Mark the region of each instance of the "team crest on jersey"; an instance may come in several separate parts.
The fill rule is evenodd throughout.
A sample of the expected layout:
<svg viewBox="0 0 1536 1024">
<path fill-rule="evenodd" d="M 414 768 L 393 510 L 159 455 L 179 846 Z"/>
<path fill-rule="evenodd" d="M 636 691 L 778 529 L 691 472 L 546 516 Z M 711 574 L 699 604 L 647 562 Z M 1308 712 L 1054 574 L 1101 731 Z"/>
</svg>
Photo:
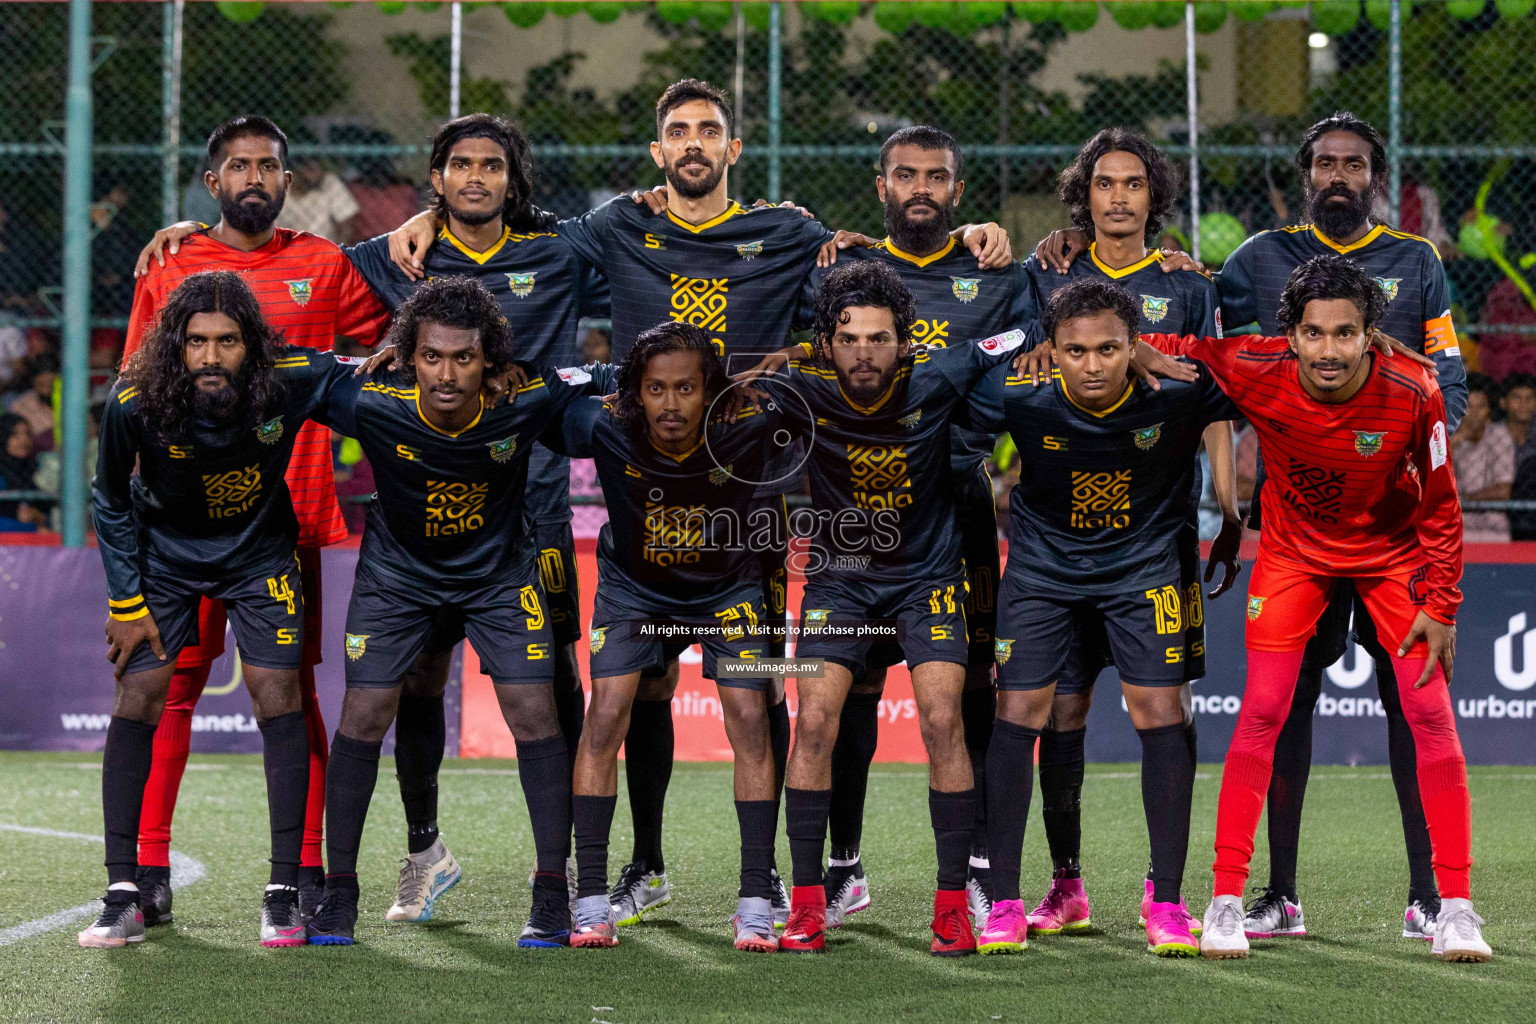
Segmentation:
<svg viewBox="0 0 1536 1024">
<path fill-rule="evenodd" d="M 810 633 L 819 631 L 828 624 L 830 609 L 805 609 L 803 613 L 803 632 Z"/>
<path fill-rule="evenodd" d="M 601 627 L 599 628 L 592 628 L 589 635 L 590 653 L 594 655 L 598 654 L 603 648 L 605 644 L 608 627 Z"/>
<path fill-rule="evenodd" d="M 306 306 L 312 297 L 312 278 L 293 280 L 282 282 L 287 285 L 290 297 L 294 303 L 300 306 Z"/>
<path fill-rule="evenodd" d="M 906 429 L 912 429 L 916 427 L 921 417 L 921 408 L 907 415 L 900 417 L 897 422 Z"/>
<path fill-rule="evenodd" d="M 1133 431 L 1133 441 L 1138 450 L 1147 451 L 1153 448 L 1160 441 L 1162 423 L 1158 423 L 1151 426 Z"/>
<path fill-rule="evenodd" d="M 1142 318 L 1149 323 L 1155 323 L 1164 320 L 1168 314 L 1169 298 L 1142 294 Z"/>
<path fill-rule="evenodd" d="M 1246 615 L 1249 621 L 1254 621 L 1258 619 L 1262 613 L 1266 598 L 1258 596 L 1250 596 L 1248 599 Z"/>
<path fill-rule="evenodd" d="M 345 636 L 345 651 L 349 661 L 358 661 L 366 652 L 366 642 L 372 635 L 360 635 L 348 633 Z"/>
<path fill-rule="evenodd" d="M 264 423 L 259 424 L 255 429 L 259 441 L 265 444 L 272 445 L 277 443 L 282 437 L 284 433 L 284 425 L 281 417 L 276 417 Z"/>
<path fill-rule="evenodd" d="M 506 275 L 511 293 L 518 298 L 523 298 L 528 296 L 534 288 L 535 280 L 535 273 L 507 273 Z"/>
<path fill-rule="evenodd" d="M 1374 279 L 1382 290 L 1386 298 L 1389 303 L 1397 297 L 1401 279 L 1386 278 L 1378 277 Z"/>
<path fill-rule="evenodd" d="M 505 439 L 486 443 L 491 457 L 496 463 L 504 463 L 510 460 L 517 450 L 517 443 L 519 435 L 515 434 Z"/>
<path fill-rule="evenodd" d="M 956 299 L 963 303 L 970 303 L 979 296 L 980 279 L 972 279 L 956 277 L 952 277 L 952 292 Z"/>
<path fill-rule="evenodd" d="M 1382 448 L 1385 432 L 1371 432 L 1355 430 L 1355 436 L 1354 447 L 1358 454 L 1368 458 L 1377 454 Z"/>
<path fill-rule="evenodd" d="M 1011 652 L 1014 641 L 1010 639 L 996 638 L 994 642 L 994 657 L 996 664 L 1002 665 L 1007 663 L 1011 657 Z"/>
<path fill-rule="evenodd" d="M 763 254 L 763 240 L 757 240 L 739 244 L 735 247 L 738 254 L 742 259 L 749 261 Z"/>
<path fill-rule="evenodd" d="M 733 464 L 729 464 L 724 466 L 717 466 L 710 471 L 708 475 L 708 479 L 711 484 L 717 486 L 722 486 L 733 476 Z"/>
</svg>

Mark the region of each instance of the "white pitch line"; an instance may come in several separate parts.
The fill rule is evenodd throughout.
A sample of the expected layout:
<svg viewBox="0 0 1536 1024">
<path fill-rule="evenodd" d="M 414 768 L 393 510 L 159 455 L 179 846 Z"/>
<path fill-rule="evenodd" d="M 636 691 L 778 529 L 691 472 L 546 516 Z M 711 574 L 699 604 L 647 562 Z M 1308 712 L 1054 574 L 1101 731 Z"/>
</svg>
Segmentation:
<svg viewBox="0 0 1536 1024">
<path fill-rule="evenodd" d="M 103 902 L 98 899 L 5 929 L 0 929 L 0 946 L 5 946 L 68 926 L 81 919 L 99 913 Z M 205 866 L 197 859 L 176 851 L 170 851 L 173 890 L 185 888 L 203 878 L 206 873 Z M 97 843 L 105 842 L 102 836 L 37 827 L 0 823 L 0 831 L 4 831 Z"/>
</svg>

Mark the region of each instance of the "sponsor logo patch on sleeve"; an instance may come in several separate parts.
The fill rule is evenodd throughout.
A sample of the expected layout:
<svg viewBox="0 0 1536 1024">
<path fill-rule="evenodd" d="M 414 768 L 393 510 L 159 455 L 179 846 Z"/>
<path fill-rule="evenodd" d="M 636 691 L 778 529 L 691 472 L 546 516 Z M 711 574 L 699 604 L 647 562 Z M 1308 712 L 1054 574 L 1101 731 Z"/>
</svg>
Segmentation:
<svg viewBox="0 0 1536 1024">
<path fill-rule="evenodd" d="M 998 354 L 1018 348 L 1024 343 L 1024 333 L 1020 330 L 1013 330 L 987 338 L 977 343 L 981 350 L 990 354 Z"/>
<path fill-rule="evenodd" d="M 592 375 L 582 367 L 567 367 L 565 368 L 558 368 L 556 372 L 560 379 L 569 385 L 576 386 L 592 381 Z"/>
<path fill-rule="evenodd" d="M 1431 470 L 1436 470 L 1447 464 L 1447 441 L 1446 428 L 1443 421 L 1437 421 L 1432 429 L 1429 447 L 1430 448 Z"/>
</svg>

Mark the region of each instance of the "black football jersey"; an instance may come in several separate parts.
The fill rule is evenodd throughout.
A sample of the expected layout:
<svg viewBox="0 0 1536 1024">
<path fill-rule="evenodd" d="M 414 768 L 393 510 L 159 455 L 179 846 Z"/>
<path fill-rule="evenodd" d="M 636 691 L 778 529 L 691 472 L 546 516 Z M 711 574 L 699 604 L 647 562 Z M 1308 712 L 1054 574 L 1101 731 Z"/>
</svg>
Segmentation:
<svg viewBox="0 0 1536 1024">
<path fill-rule="evenodd" d="M 1451 317 L 1448 279 L 1436 249 L 1428 240 L 1377 225 L 1355 244 L 1341 245 L 1326 237 L 1314 225 L 1301 225 L 1257 233 L 1240 244 L 1216 275 L 1225 323 L 1229 329 L 1257 323 L 1263 336 L 1281 335 L 1276 318 L 1286 281 L 1298 265 L 1318 255 L 1342 254 L 1358 263 L 1380 286 L 1389 302 L 1381 329 L 1409 347 L 1432 358 L 1447 408 L 1447 427 L 1453 433 L 1466 407 L 1466 374 Z"/>
<path fill-rule="evenodd" d="M 943 347 L 954 341 L 985 338 L 1014 329 L 1030 330 L 1038 319 L 1038 311 L 1027 273 L 1019 262 L 1002 269 L 984 270 L 967 247 L 952 238 L 937 252 L 923 258 L 904 252 L 887 238 L 870 249 L 853 248 L 839 252 L 839 260 L 874 259 L 895 269 L 916 299 L 918 319 L 913 326 L 913 341 Z M 995 438 L 953 426 L 951 434 L 951 468 L 958 473 L 972 472 L 993 450 Z M 814 293 L 830 270 L 814 269 L 801 299 L 801 324 L 808 327 L 814 307 Z"/>
<path fill-rule="evenodd" d="M 1023 331 L 1012 331 L 980 341 L 957 341 L 946 348 L 920 352 L 903 360 L 887 392 L 870 406 L 859 405 L 845 394 L 833 369 L 818 362 L 791 359 L 784 373 L 757 382 L 787 426 L 805 442 L 812 509 L 808 520 L 799 510 L 790 520 L 796 533 L 813 535 L 805 574 L 893 582 L 948 578 L 961 570 L 960 536 L 954 520 L 953 489 L 950 484 L 949 436 L 952 414 L 974 384 L 992 367 L 1017 355 L 1025 341 Z"/>
<path fill-rule="evenodd" d="M 534 443 L 569 404 L 584 396 L 607 394 L 614 386 L 614 372 L 606 363 L 581 368 L 525 367 L 530 378 L 512 403 L 482 410 L 471 424 L 455 434 L 445 433 L 428 422 L 418 406 L 418 388 L 398 373 L 343 379 L 332 388 L 326 415 L 334 429 L 358 439 L 374 471 L 378 489 L 368 510 L 360 557 L 375 570 L 414 586 L 438 587 L 472 585 L 508 572 L 525 571 L 535 555 L 527 510 L 529 457 Z"/>
<path fill-rule="evenodd" d="M 1161 268 L 1162 252 L 1154 250 L 1139 262 L 1118 270 L 1112 269 L 1099 259 L 1095 244 L 1091 244 L 1087 253 L 1073 261 L 1066 275 L 1042 266 L 1032 255 L 1024 263 L 1032 286 L 1037 306 L 1041 309 L 1057 289 L 1075 280 L 1088 279 L 1108 280 L 1120 284 L 1136 297 L 1140 312 L 1140 330 L 1144 333 L 1173 333 L 1221 336 L 1222 317 L 1217 288 L 1211 279 L 1199 273 L 1165 273 Z"/>
<path fill-rule="evenodd" d="M 762 481 L 771 435 L 777 427 L 777 415 L 743 408 L 734 424 L 717 418 L 691 450 L 678 456 L 655 447 L 641 429 L 638 433 L 599 398 L 586 398 L 566 409 L 559 435 L 550 434 L 550 444 L 571 457 L 593 458 L 610 518 L 601 530 L 597 550 L 601 585 L 619 585 L 640 596 L 654 595 L 661 601 L 695 600 L 706 605 L 718 594 L 737 590 L 744 581 L 759 579 L 759 555 L 776 523 L 772 509 L 761 509 L 761 522 L 753 522 L 753 496 Z"/>
<path fill-rule="evenodd" d="M 981 429 L 1008 430 L 1018 450 L 1021 477 L 1010 498 L 1009 551 L 1005 572 L 1025 582 L 1031 589 L 1060 594 L 1115 594 L 1178 574 L 1177 535 L 1189 520 L 1195 459 L 1205 426 L 1239 415 L 1202 364 L 1196 382 L 1162 381 L 1161 390 L 1153 390 L 1139 380 L 1128 382 L 1120 401 L 1101 413 L 1081 407 L 1068 394 L 1056 370 L 1048 387 L 1011 378 L 1007 365 L 991 370 L 971 392 L 962 416 Z"/>
<path fill-rule="evenodd" d="M 93 522 L 107 578 L 112 612 L 130 618 L 144 608 L 139 576 L 144 568 L 199 579 L 221 579 L 270 564 L 295 547 L 300 531 L 284 477 L 299 428 L 306 419 L 323 419 L 327 392 L 334 380 L 349 377 L 355 367 L 308 348 L 284 347 L 274 362 L 279 391 L 251 424 L 227 425 L 192 420 L 179 435 L 168 439 L 144 419 L 138 384 L 125 375 L 111 390 L 100 425 L 98 463 L 93 485 Z"/>
</svg>

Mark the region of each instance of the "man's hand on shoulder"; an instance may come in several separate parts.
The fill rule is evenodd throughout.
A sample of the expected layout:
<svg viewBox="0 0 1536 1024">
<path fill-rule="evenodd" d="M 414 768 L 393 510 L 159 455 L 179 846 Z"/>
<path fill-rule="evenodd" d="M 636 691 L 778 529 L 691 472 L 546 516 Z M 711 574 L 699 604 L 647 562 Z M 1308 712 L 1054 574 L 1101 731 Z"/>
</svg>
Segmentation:
<svg viewBox="0 0 1536 1024">
<path fill-rule="evenodd" d="M 993 222 L 970 224 L 958 229 L 960 240 L 977 259 L 980 267 L 987 270 L 1003 269 L 1013 262 L 1011 242 L 1005 229 Z"/>
<path fill-rule="evenodd" d="M 878 240 L 859 233 L 845 230 L 839 230 L 817 251 L 817 268 L 826 269 L 837 263 L 838 253 L 842 250 L 854 247 L 871 248 L 877 244 Z"/>
<path fill-rule="evenodd" d="M 414 281 L 424 279 L 424 257 L 436 237 L 439 227 L 433 211 L 423 211 L 410 218 L 388 236 L 389 258 L 407 278 Z"/>
<path fill-rule="evenodd" d="M 179 252 L 180 242 L 187 237 L 203 230 L 203 225 L 197 222 L 188 220 L 179 222 L 158 230 L 141 251 L 136 261 L 133 277 L 138 278 L 145 276 L 149 271 L 149 263 L 152 258 L 161 269 L 165 266 L 165 249 L 169 245 L 169 253 L 174 256 Z"/>
<path fill-rule="evenodd" d="M 1034 255 L 1038 263 L 1043 267 L 1065 275 L 1074 260 L 1087 251 L 1091 241 L 1087 233 L 1076 227 L 1064 229 L 1058 229 L 1052 232 L 1035 247 Z"/>
</svg>

